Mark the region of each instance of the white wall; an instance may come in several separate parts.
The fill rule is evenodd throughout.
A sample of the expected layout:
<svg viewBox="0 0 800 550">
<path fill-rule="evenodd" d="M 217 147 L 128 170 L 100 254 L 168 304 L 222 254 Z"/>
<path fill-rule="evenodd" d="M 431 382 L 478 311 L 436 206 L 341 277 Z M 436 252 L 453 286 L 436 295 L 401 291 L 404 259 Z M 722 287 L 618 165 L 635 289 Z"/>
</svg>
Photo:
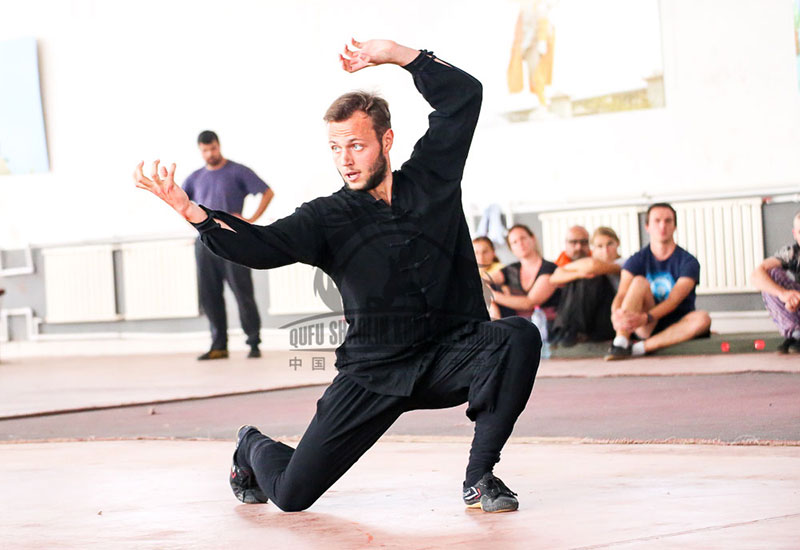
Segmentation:
<svg viewBox="0 0 800 550">
<path fill-rule="evenodd" d="M 484 81 L 487 106 L 492 104 L 504 81 L 510 35 L 505 27 L 509 12 L 517 9 L 510 0 L 380 0 L 354 5 L 315 0 L 192 2 L 57 0 L 0 1 L 0 40 L 32 35 L 39 40 L 40 69 L 51 169 L 48 174 L 0 177 L 0 248 L 141 234 L 190 232 L 182 221 L 132 184 L 130 174 L 138 160 L 177 161 L 179 178 L 201 165 L 194 142 L 197 132 L 208 127 L 220 133 L 224 155 L 250 166 L 275 187 L 276 200 L 263 221 L 290 213 L 298 203 L 341 187 L 328 155 L 321 116 L 331 99 L 358 86 L 382 91 L 391 104 L 397 141 L 392 156 L 397 167 L 425 128 L 428 106 L 420 99 L 405 71 L 382 66 L 350 76 L 340 71 L 335 57 L 347 37 L 389 37 L 416 47 L 426 47 Z M 477 133 L 464 184 L 465 201 L 476 204 L 513 200 L 539 206 L 573 200 L 629 198 L 650 194 L 747 189 L 798 184 L 800 169 L 800 102 L 793 50 L 790 0 L 661 0 L 661 16 L 667 108 L 662 109 L 510 125 L 485 114 Z"/>
<path fill-rule="evenodd" d="M 791 1 L 785 0 L 723 2 L 719 0 L 661 0 L 661 12 L 666 108 L 518 125 L 479 134 L 471 166 L 471 179 L 491 181 L 500 194 L 512 195 L 537 207 L 564 201 L 616 200 L 643 196 L 724 192 L 788 186 L 800 184 L 800 93 L 794 58 Z M 470 184 L 468 197 L 474 201 L 479 196 Z M 494 153 L 496 162 L 483 161 Z"/>
</svg>

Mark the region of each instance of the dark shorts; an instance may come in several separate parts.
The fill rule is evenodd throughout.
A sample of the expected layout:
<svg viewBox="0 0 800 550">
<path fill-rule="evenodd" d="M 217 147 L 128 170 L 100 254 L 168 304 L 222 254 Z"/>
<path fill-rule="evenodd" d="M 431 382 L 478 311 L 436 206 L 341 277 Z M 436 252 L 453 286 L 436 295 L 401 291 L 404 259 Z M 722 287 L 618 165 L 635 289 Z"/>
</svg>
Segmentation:
<svg viewBox="0 0 800 550">
<path fill-rule="evenodd" d="M 654 335 L 664 330 L 668 327 L 676 323 L 691 311 L 673 311 L 658 321 L 651 335 Z M 695 339 L 700 338 L 707 338 L 711 336 L 710 329 L 705 332 L 695 337 Z"/>
</svg>

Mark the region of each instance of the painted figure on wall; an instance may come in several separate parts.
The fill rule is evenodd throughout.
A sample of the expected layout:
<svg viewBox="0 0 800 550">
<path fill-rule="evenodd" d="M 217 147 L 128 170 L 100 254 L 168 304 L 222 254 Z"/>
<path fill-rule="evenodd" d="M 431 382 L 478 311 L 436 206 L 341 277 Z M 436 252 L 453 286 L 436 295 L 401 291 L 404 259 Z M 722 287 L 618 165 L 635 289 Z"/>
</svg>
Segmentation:
<svg viewBox="0 0 800 550">
<path fill-rule="evenodd" d="M 553 4 L 552 0 L 527 0 L 521 3 L 518 17 L 516 22 L 507 77 L 508 91 L 514 95 L 523 91 L 526 72 L 530 92 L 534 94 L 542 107 L 548 103 L 545 94 L 546 87 L 552 84 L 555 32 L 550 15 Z"/>
<path fill-rule="evenodd" d="M 798 87 L 800 90 L 800 0 L 794 0 L 794 34 L 795 50 L 798 80 Z"/>
</svg>

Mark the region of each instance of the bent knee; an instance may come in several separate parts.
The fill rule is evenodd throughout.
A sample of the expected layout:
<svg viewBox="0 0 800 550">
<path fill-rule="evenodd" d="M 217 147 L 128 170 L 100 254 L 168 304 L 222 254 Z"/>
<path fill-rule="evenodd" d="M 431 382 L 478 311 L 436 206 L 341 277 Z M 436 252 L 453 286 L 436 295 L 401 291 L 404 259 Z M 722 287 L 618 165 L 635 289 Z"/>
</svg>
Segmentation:
<svg viewBox="0 0 800 550">
<path fill-rule="evenodd" d="M 711 319 L 709 313 L 705 311 L 699 310 L 701 311 L 696 311 L 691 314 L 692 316 L 691 320 L 692 322 L 692 326 L 696 335 L 700 335 L 705 333 L 710 330 L 711 323 Z"/>
<path fill-rule="evenodd" d="M 510 340 L 512 345 L 530 347 L 537 351 L 541 349 L 542 343 L 541 335 L 538 329 L 533 323 L 522 317 L 516 317 L 507 319 L 510 330 Z"/>
<path fill-rule="evenodd" d="M 312 498 L 305 497 L 301 495 L 291 495 L 284 497 L 279 497 L 272 500 L 272 501 L 282 512 L 299 512 L 307 509 L 316 501 L 316 497 Z"/>
<path fill-rule="evenodd" d="M 634 276 L 631 282 L 631 286 L 645 286 L 649 288 L 650 287 L 650 283 L 648 279 L 644 276 L 640 275 L 635 275 L 637 276 Z"/>
<path fill-rule="evenodd" d="M 298 512 L 308 509 L 321 495 L 318 489 L 311 490 L 310 486 L 305 484 L 291 483 L 283 483 L 278 492 L 271 501 L 281 510 L 285 512 Z"/>
</svg>

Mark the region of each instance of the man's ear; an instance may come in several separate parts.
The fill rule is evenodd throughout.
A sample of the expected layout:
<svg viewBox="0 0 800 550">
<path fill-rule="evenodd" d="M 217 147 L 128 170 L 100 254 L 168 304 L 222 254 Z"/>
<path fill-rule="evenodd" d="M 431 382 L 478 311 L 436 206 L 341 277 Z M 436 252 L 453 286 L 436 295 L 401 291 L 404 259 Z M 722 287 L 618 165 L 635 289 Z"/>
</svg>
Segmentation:
<svg viewBox="0 0 800 550">
<path fill-rule="evenodd" d="M 385 155 L 390 151 L 393 144 L 393 138 L 394 136 L 393 131 L 390 127 L 384 134 L 382 140 L 382 148 Z"/>
</svg>

